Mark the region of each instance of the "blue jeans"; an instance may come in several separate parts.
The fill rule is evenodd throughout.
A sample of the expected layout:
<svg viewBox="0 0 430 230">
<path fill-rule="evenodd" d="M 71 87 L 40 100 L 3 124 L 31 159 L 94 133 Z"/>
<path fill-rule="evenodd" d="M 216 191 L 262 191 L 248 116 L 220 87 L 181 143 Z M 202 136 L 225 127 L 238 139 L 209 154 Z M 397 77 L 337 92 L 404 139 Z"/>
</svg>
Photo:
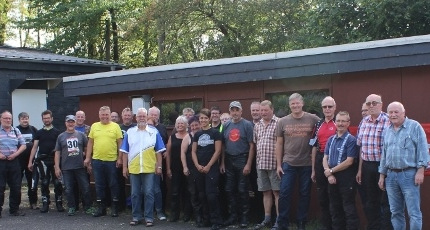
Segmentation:
<svg viewBox="0 0 430 230">
<path fill-rule="evenodd" d="M 389 170 L 387 174 L 386 181 L 386 190 L 387 190 L 390 207 L 391 214 L 391 221 L 394 229 L 399 229 L 401 230 L 406 229 L 405 212 L 405 203 L 410 219 L 410 229 L 418 230 L 422 229 L 422 214 L 420 210 L 420 186 L 415 184 L 415 175 L 417 170 L 413 168 L 408 169 L 400 172 L 396 172 Z"/>
<path fill-rule="evenodd" d="M 154 198 L 154 204 L 157 215 L 159 215 L 164 212 L 162 211 L 163 207 L 162 195 L 161 188 L 161 176 L 159 175 L 154 175 L 153 182 L 154 180 L 154 187 L 153 185 L 154 191 L 153 190 Z"/>
<path fill-rule="evenodd" d="M 142 200 L 144 197 L 144 215 L 145 221 L 153 222 L 154 194 L 154 181 L 155 173 L 142 173 L 140 174 L 130 174 L 131 192 L 132 211 L 133 221 L 140 221 L 142 218 Z"/>
<path fill-rule="evenodd" d="M 297 217 L 297 221 L 301 222 L 305 222 L 307 219 L 309 206 L 310 202 L 311 182 L 311 178 L 312 166 L 291 166 L 287 163 L 283 163 L 282 166 L 284 173 L 281 178 L 280 187 L 279 201 L 278 207 L 279 211 L 279 215 L 277 220 L 279 229 L 288 229 L 289 223 L 290 223 L 289 218 L 291 204 L 292 200 L 292 196 L 296 182 L 296 177 L 298 177 L 299 193 L 298 206 Z"/>
<path fill-rule="evenodd" d="M 112 201 L 118 201 L 119 189 L 117 178 L 117 174 L 116 161 L 104 161 L 93 159 L 92 161 L 93 171 L 95 182 L 96 193 L 97 201 L 104 201 L 106 197 L 105 196 L 105 191 L 108 184 L 111 194 Z"/>
<path fill-rule="evenodd" d="M 67 199 L 68 207 L 70 208 L 74 208 L 76 207 L 76 203 L 74 191 L 75 182 L 76 180 L 79 187 L 79 189 L 82 193 L 82 196 L 84 200 L 84 211 L 92 206 L 88 175 L 85 168 L 81 168 L 79 169 L 68 170 L 64 170 L 62 171 L 63 177 L 63 181 L 65 186 L 65 190 Z"/>
</svg>

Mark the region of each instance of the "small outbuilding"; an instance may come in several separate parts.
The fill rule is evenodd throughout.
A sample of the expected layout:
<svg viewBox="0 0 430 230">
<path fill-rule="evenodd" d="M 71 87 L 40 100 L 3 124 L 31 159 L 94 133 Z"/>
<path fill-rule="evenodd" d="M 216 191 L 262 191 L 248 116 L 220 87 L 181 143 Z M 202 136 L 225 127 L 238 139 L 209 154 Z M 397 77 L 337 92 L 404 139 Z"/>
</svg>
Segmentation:
<svg viewBox="0 0 430 230">
<path fill-rule="evenodd" d="M 49 109 L 53 111 L 54 119 L 54 125 L 58 127 L 64 127 L 64 117 L 68 114 L 74 114 L 79 108 L 79 97 L 64 97 L 62 78 L 66 76 L 79 75 L 123 69 L 121 65 L 111 62 L 72 57 L 68 56 L 54 54 L 46 51 L 26 48 L 17 48 L 5 46 L 0 46 L 0 110 L 10 110 L 14 116 L 14 126 L 18 125 L 18 114 L 24 111 L 30 114 L 32 125 L 41 128 L 43 124 L 40 117 L 42 111 Z"/>
</svg>

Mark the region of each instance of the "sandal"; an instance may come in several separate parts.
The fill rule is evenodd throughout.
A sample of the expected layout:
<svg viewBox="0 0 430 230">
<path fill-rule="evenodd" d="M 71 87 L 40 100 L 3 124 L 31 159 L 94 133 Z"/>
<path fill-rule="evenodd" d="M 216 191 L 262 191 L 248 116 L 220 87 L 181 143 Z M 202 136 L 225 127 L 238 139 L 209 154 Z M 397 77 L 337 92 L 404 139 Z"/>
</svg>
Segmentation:
<svg viewBox="0 0 430 230">
<path fill-rule="evenodd" d="M 146 222 L 146 227 L 152 227 L 153 226 L 153 222 L 149 221 Z"/>
<path fill-rule="evenodd" d="M 130 223 L 130 226 L 136 226 L 140 224 L 140 221 L 134 220 L 133 219 Z"/>
</svg>

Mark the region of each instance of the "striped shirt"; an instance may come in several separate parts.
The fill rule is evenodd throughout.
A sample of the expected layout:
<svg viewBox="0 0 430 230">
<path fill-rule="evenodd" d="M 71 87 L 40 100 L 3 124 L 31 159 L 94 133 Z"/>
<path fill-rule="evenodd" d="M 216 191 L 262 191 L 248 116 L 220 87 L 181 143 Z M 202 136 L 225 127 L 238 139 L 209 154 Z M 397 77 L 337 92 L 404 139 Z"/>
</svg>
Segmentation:
<svg viewBox="0 0 430 230">
<path fill-rule="evenodd" d="M 0 152 L 7 157 L 11 155 L 17 151 L 20 145 L 25 145 L 26 143 L 19 129 L 13 127 L 12 126 L 10 131 L 9 132 L 4 129 L 2 125 L 0 131 Z"/>
<path fill-rule="evenodd" d="M 253 142 L 256 143 L 257 155 L 256 154 L 257 169 L 272 170 L 276 169 L 276 157 L 275 153 L 276 137 L 275 131 L 279 118 L 274 115 L 268 124 L 266 125 L 262 119 L 255 125 L 253 133 Z"/>
<path fill-rule="evenodd" d="M 361 158 L 365 161 L 380 161 L 382 152 L 382 138 L 383 132 L 386 128 L 390 126 L 389 118 L 387 113 L 383 112 L 374 120 L 370 115 L 363 118 L 363 119 L 360 123 L 358 128 L 357 145 L 361 146 Z"/>
</svg>

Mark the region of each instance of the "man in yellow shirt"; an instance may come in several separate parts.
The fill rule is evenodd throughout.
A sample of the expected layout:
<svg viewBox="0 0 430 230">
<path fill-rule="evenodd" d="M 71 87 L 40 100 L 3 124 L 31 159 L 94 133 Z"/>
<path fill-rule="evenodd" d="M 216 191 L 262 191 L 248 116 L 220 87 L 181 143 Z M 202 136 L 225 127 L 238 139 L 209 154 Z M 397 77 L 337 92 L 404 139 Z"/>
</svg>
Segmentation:
<svg viewBox="0 0 430 230">
<path fill-rule="evenodd" d="M 86 158 L 84 162 L 85 166 L 92 170 L 95 180 L 96 196 L 98 207 L 92 216 L 97 217 L 106 215 L 106 209 L 105 200 L 106 202 L 105 191 L 109 186 L 112 200 L 111 217 L 118 217 L 118 196 L 119 190 L 117 178 L 117 168 L 122 166 L 122 156 L 120 155 L 119 148 L 122 142 L 122 133 L 118 124 L 114 122 L 111 122 L 110 116 L 111 112 L 109 106 L 102 106 L 99 111 L 100 122 L 92 124 L 87 147 Z"/>
</svg>

